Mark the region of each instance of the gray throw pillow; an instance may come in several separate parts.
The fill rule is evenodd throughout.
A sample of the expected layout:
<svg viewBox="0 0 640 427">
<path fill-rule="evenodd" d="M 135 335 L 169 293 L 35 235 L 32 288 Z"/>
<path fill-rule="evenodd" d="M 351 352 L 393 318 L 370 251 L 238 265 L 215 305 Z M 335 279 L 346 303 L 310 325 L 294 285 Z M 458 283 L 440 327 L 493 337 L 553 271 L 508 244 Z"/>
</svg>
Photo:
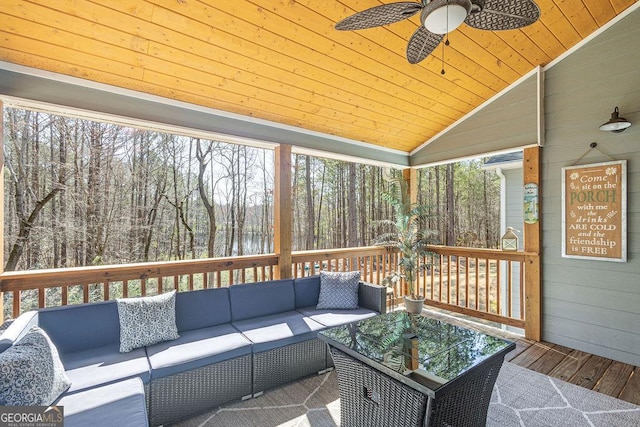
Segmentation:
<svg viewBox="0 0 640 427">
<path fill-rule="evenodd" d="M 320 273 L 320 291 L 318 300 L 317 309 L 358 309 L 358 290 L 360 278 L 360 271 L 348 272 L 323 272 Z"/>
<path fill-rule="evenodd" d="M 34 325 L 23 337 L 6 350 L 0 354 L 0 406 L 49 406 L 63 393 L 71 386 L 71 382 L 67 376 L 56 348 L 44 330 Z"/>
<path fill-rule="evenodd" d="M 175 309 L 175 290 L 168 293 L 149 297 L 117 299 L 120 328 L 120 352 L 125 353 L 143 347 L 165 341 L 173 340 L 179 338 L 176 322 Z"/>
</svg>

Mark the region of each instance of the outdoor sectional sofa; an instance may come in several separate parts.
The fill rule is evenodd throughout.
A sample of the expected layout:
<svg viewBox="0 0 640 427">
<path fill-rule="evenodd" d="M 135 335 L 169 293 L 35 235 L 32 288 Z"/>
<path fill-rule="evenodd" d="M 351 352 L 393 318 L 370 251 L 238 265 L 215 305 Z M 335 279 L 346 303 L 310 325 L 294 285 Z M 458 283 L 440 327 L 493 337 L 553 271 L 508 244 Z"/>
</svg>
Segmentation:
<svg viewBox="0 0 640 427">
<path fill-rule="evenodd" d="M 179 293 L 175 294 L 175 321 L 180 338 L 150 345 L 124 353 L 120 351 L 120 327 L 117 301 L 111 301 L 42 309 L 22 314 L 0 337 L 0 353 L 24 336 L 34 324 L 44 330 L 56 347 L 72 386 L 54 403 L 65 407 L 65 425 L 146 425 L 148 419 L 151 426 L 172 423 L 229 401 L 259 396 L 263 391 L 303 377 L 328 370 L 333 364 L 326 345 L 317 338 L 317 332 L 325 328 L 366 318 L 386 311 L 385 287 L 359 282 L 357 294 L 358 309 L 317 309 L 320 287 L 320 276 L 272 281 Z"/>
</svg>

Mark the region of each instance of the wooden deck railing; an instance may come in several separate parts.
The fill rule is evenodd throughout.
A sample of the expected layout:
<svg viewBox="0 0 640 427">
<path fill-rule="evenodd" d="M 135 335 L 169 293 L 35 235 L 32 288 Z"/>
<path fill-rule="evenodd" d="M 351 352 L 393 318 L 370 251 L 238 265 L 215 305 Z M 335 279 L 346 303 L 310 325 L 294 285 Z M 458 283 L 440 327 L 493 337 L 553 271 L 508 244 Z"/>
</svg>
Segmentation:
<svg viewBox="0 0 640 427">
<path fill-rule="evenodd" d="M 293 277 L 303 277 L 318 274 L 321 270 L 330 271 L 350 271 L 359 270 L 363 281 L 378 284 L 382 284 L 383 279 L 391 273 L 397 267 L 397 254 L 389 251 L 383 247 L 362 247 L 343 249 L 320 250 L 299 252 L 292 253 L 293 269 Z"/>
<path fill-rule="evenodd" d="M 10 272 L 0 273 L 0 291 L 8 295 L 5 314 L 16 317 L 23 312 L 37 308 L 107 300 L 116 298 L 149 295 L 175 290 L 182 291 L 235 285 L 274 279 L 277 270 L 278 254 L 252 256 L 103 266 Z M 432 246 L 433 255 L 423 260 L 428 265 L 417 281 L 427 304 L 518 327 L 524 327 L 524 262 L 526 254 L 519 252 L 439 246 Z M 292 277 L 302 277 L 318 274 L 320 270 L 337 271 L 360 270 L 364 281 L 381 284 L 384 278 L 397 268 L 398 255 L 381 247 L 360 247 L 356 248 L 293 252 L 292 257 Z M 406 293 L 406 286 L 399 284 L 394 288 L 394 297 L 399 298 Z"/>
<path fill-rule="evenodd" d="M 422 294 L 426 296 L 426 304 L 466 314 L 472 316 L 521 328 L 525 327 L 525 296 L 524 281 L 526 253 L 496 250 L 440 246 L 431 246 L 432 255 L 425 260 L 427 267 L 424 273 L 419 279 L 419 285 Z"/>
<path fill-rule="evenodd" d="M 274 254 L 195 260 L 189 260 L 71 268 L 8 272 L 0 274 L 0 291 L 7 293 L 12 307 L 11 314 L 15 319 L 22 312 L 38 308 L 52 306 L 101 301 L 117 298 L 151 295 L 172 290 L 182 291 L 225 286 L 242 283 L 263 281 L 272 279 L 278 262 L 278 256 Z"/>
</svg>

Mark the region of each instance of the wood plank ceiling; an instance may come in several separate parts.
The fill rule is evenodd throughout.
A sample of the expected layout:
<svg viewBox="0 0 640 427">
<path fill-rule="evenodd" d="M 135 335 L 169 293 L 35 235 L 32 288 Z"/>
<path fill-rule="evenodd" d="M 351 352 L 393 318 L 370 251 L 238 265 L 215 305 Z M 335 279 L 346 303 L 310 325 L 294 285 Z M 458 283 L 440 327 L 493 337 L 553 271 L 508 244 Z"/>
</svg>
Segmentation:
<svg viewBox="0 0 640 427">
<path fill-rule="evenodd" d="M 407 41 L 419 24 L 418 16 L 389 26 L 355 32 L 335 31 L 334 24 L 348 15 L 390 0 L 67 0 L 3 0 L 0 10 L 0 60 L 51 71 L 188 102 L 405 151 L 411 151 L 537 66 L 552 61 L 636 2 L 632 0 L 535 0 L 541 10 L 541 20 L 524 29 L 498 32 L 482 31 L 463 25 L 448 36 L 452 45 L 443 52 L 446 74 L 442 75 L 442 47 L 420 64 L 410 65 L 404 57 Z"/>
</svg>

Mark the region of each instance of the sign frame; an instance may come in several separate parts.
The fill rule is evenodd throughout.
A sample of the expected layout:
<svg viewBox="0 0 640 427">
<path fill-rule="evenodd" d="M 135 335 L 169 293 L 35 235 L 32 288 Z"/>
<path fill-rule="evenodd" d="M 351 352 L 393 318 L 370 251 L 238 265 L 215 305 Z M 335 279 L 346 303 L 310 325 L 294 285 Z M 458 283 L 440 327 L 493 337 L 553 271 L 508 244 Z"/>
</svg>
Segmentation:
<svg viewBox="0 0 640 427">
<path fill-rule="evenodd" d="M 616 262 L 627 262 L 627 160 L 622 160 L 566 167 L 562 168 L 562 258 L 583 259 Z M 592 249 L 593 253 L 586 249 L 589 245 L 574 244 L 568 249 L 567 244 L 568 235 L 576 232 L 569 233 L 567 227 L 576 227 L 576 221 L 567 221 L 570 215 L 573 218 L 583 213 L 582 220 L 595 221 L 582 224 L 587 227 L 585 241 L 596 242 Z M 611 194 L 606 192 L 607 186 L 614 185 L 607 181 L 609 177 L 617 174 L 619 168 L 620 175 L 615 184 L 620 194 L 619 202 L 615 202 L 619 207 L 619 211 L 604 211 Z M 612 235 L 597 230 L 594 232 L 592 226 L 613 224 L 620 226 Z M 611 244 L 620 245 L 620 257 L 606 257 L 607 246 L 611 248 Z M 577 199 L 577 203 L 582 205 L 578 210 L 568 210 L 567 203 L 567 198 L 570 194 Z M 586 176 L 599 174 L 600 178 L 588 179 L 582 179 Z M 574 248 L 578 248 L 580 252 L 586 252 L 587 254 L 578 254 Z M 593 189 L 600 190 L 594 195 Z M 597 253 L 604 250 L 605 254 Z"/>
</svg>

